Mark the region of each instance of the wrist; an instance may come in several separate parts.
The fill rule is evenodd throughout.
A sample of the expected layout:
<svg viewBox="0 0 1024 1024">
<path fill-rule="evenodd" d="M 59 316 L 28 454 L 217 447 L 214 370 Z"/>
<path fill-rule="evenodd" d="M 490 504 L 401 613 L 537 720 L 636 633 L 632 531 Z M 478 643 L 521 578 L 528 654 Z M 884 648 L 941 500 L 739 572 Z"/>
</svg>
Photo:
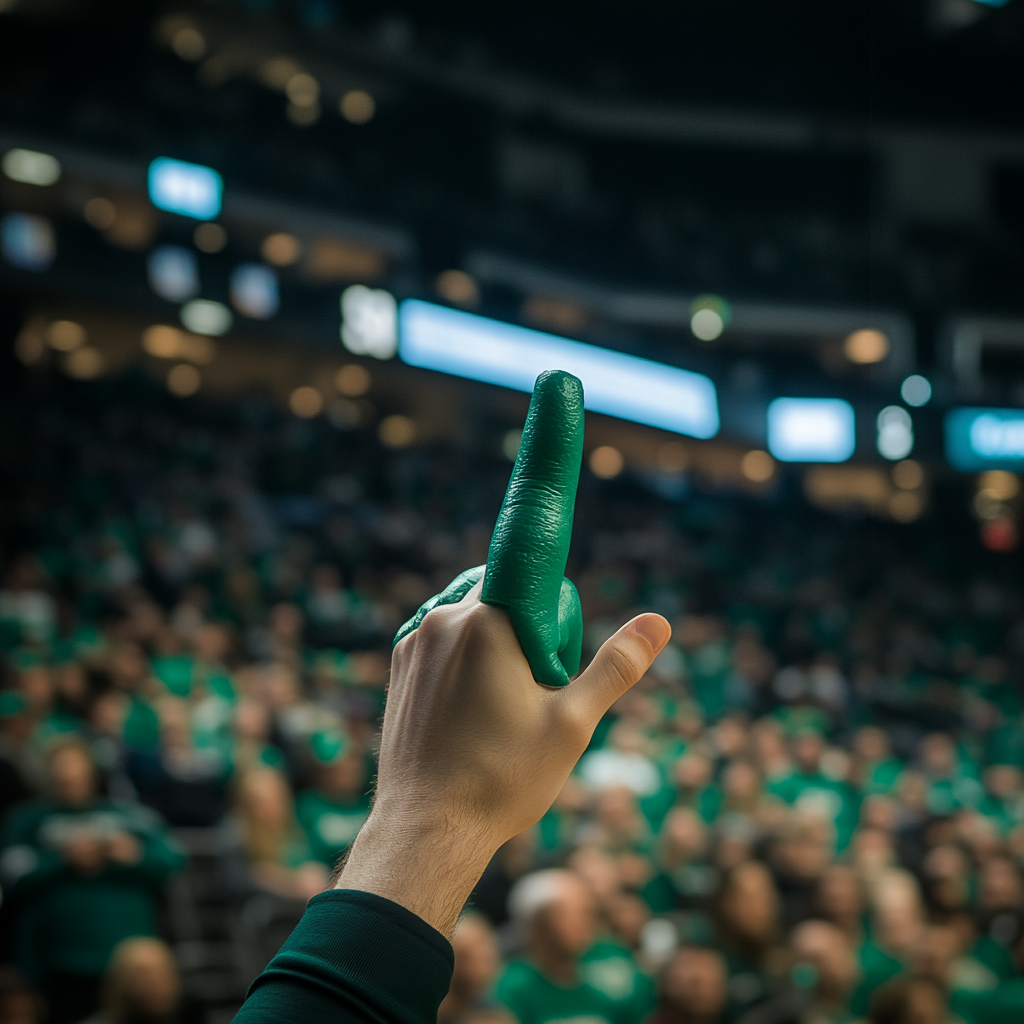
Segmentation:
<svg viewBox="0 0 1024 1024">
<path fill-rule="evenodd" d="M 465 903 L 501 841 L 455 824 L 444 814 L 431 815 L 387 809 L 377 805 L 356 838 L 335 887 L 372 892 L 406 908 L 447 937 L 451 934 Z"/>
</svg>

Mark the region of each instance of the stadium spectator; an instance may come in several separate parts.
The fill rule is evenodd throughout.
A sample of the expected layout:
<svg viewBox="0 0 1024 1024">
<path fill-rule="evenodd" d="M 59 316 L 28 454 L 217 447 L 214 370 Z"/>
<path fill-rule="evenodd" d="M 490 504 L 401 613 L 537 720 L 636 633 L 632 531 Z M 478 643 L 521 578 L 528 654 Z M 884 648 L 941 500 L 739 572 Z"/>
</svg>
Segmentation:
<svg viewBox="0 0 1024 1024">
<path fill-rule="evenodd" d="M 164 827 L 152 812 L 136 805 L 113 801 L 100 796 L 95 764 L 87 745 L 75 736 L 55 739 L 47 756 L 48 796 L 15 806 L 6 819 L 2 845 L 4 883 L 15 909 L 15 952 L 20 966 L 49 996 L 49 1019 L 56 1024 L 68 1024 L 87 1015 L 95 1005 L 100 977 L 116 944 L 128 936 L 157 934 L 157 899 L 162 882 L 183 863 L 183 856 L 166 837 Z"/>
<path fill-rule="evenodd" d="M 181 987 L 177 965 L 172 952 L 166 944 L 155 938 L 130 938 L 121 941 L 113 950 L 102 983 L 101 1009 L 82 1024 L 178 1024 L 181 1000 Z"/>
</svg>

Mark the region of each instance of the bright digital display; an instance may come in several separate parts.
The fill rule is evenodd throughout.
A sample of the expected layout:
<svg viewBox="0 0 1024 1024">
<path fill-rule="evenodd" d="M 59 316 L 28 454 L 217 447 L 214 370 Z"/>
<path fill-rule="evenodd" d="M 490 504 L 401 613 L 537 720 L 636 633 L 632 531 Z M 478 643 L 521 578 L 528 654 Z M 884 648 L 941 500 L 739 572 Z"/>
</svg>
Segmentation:
<svg viewBox="0 0 1024 1024">
<path fill-rule="evenodd" d="M 401 304 L 399 322 L 399 356 L 408 364 L 531 393 L 537 375 L 547 369 L 562 369 L 579 377 L 583 383 L 586 409 L 698 438 L 710 438 L 719 431 L 719 418 L 715 385 L 705 376 L 663 364 L 417 300 L 406 300 Z"/>
<path fill-rule="evenodd" d="M 223 182 L 220 175 L 210 168 L 160 156 L 150 164 L 148 176 L 149 196 L 154 205 L 163 210 L 202 220 L 209 220 L 217 216 L 221 208 Z"/>
<path fill-rule="evenodd" d="M 945 433 L 947 457 L 953 467 L 964 472 L 973 472 L 996 468 L 1006 469 L 1018 472 L 1024 471 L 1024 409 L 961 408 L 950 411 L 945 420 Z"/>
<path fill-rule="evenodd" d="M 848 402 L 838 399 L 778 398 L 768 406 L 768 449 L 777 460 L 791 462 L 844 462 L 853 455 L 856 443 L 854 410 Z"/>
</svg>

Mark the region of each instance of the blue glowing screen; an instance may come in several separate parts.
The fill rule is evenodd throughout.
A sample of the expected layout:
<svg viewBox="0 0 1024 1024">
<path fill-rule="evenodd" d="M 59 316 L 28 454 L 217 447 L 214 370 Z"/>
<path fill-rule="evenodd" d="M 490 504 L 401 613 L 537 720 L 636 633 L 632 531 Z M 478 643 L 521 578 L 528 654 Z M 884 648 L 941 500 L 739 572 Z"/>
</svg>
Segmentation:
<svg viewBox="0 0 1024 1024">
<path fill-rule="evenodd" d="M 777 460 L 791 462 L 844 462 L 853 455 L 856 443 L 854 410 L 848 402 L 837 399 L 778 398 L 768 406 L 768 449 Z"/>
<path fill-rule="evenodd" d="M 1024 410 L 991 408 L 958 408 L 948 413 L 945 422 L 946 454 L 951 465 L 960 471 L 973 472 L 996 468 L 1002 468 L 1017 472 L 1024 472 Z"/>
<path fill-rule="evenodd" d="M 150 198 L 154 205 L 163 210 L 207 221 L 217 216 L 221 208 L 223 183 L 220 175 L 212 168 L 163 157 L 152 160 L 149 168 L 148 181 Z"/>
<path fill-rule="evenodd" d="M 719 431 L 719 418 L 715 386 L 705 375 L 421 301 L 409 299 L 401 304 L 399 318 L 399 357 L 408 364 L 530 393 L 540 371 L 559 368 L 578 376 L 583 384 L 586 409 L 699 438 L 710 438 Z"/>
</svg>

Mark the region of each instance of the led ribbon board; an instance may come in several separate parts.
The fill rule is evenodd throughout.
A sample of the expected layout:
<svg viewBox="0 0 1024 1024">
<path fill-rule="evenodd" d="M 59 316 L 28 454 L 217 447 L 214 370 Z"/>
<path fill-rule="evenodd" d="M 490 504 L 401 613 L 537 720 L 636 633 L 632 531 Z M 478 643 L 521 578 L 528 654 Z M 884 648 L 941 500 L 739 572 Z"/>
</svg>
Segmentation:
<svg viewBox="0 0 1024 1024">
<path fill-rule="evenodd" d="M 1024 409 L 961 408 L 950 411 L 945 420 L 946 457 L 955 469 L 966 472 L 975 472 L 991 469 L 1004 469 L 1019 473 L 1024 471 Z"/>
<path fill-rule="evenodd" d="M 844 462 L 853 455 L 856 443 L 854 410 L 848 402 L 838 399 L 778 398 L 770 404 L 768 410 L 767 434 L 769 451 L 777 460 L 791 462 Z"/>
<path fill-rule="evenodd" d="M 539 372 L 551 369 L 563 369 L 582 379 L 586 409 L 702 439 L 713 437 L 720 427 L 715 387 L 711 380 L 701 374 L 437 305 L 410 299 L 401 304 L 399 318 L 399 356 L 407 364 L 530 393 Z"/>
</svg>

